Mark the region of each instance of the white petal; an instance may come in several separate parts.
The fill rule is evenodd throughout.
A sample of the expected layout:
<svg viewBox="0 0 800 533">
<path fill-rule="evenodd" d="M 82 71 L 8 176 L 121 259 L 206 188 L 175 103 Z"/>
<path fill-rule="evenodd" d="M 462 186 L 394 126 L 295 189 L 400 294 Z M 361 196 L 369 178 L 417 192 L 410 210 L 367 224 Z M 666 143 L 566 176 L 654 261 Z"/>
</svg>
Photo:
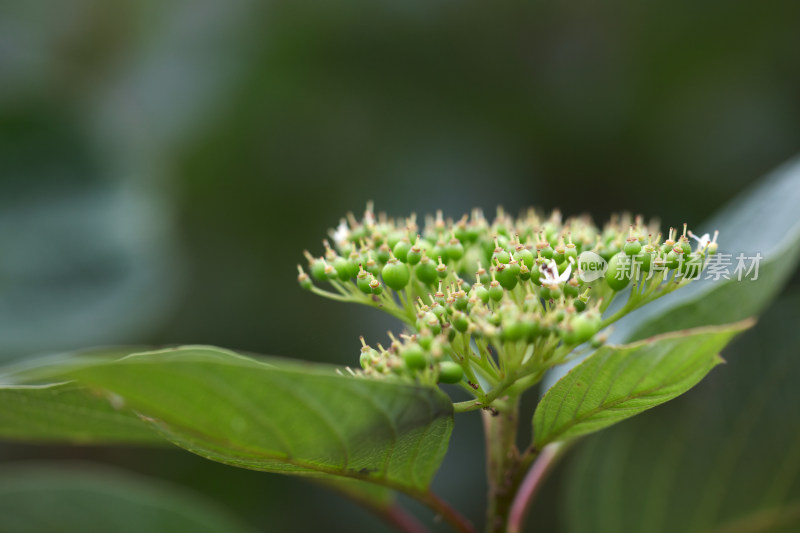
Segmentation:
<svg viewBox="0 0 800 533">
<path fill-rule="evenodd" d="M 349 235 L 349 230 L 346 221 L 341 221 L 339 225 L 335 231 L 332 237 L 334 241 L 338 246 L 342 246 L 347 242 Z"/>
<path fill-rule="evenodd" d="M 564 282 L 568 281 L 571 273 L 572 266 L 571 263 L 560 277 L 559 275 L 558 281 L 563 282 Z"/>
</svg>

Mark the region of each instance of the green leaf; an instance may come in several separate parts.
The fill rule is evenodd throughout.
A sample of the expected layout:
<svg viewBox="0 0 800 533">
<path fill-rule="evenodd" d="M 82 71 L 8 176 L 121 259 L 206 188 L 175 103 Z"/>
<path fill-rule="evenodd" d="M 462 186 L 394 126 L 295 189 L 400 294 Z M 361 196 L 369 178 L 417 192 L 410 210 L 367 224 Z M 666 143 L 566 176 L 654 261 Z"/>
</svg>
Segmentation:
<svg viewBox="0 0 800 533">
<path fill-rule="evenodd" d="M 743 252 L 747 256 L 760 252 L 763 258 L 760 262 L 758 281 L 738 281 L 734 275 L 730 281 L 698 280 L 635 311 L 615 324 L 610 339 L 614 342 L 628 342 L 671 331 L 709 325 L 718 325 L 733 322 L 757 315 L 774 299 L 800 261 L 800 219 L 797 215 L 797 207 L 800 203 L 800 155 L 788 162 L 742 193 L 704 224 L 698 233 L 720 231 L 720 253 L 732 254 L 735 269 L 737 253 Z M 544 378 L 542 390 L 547 390 L 579 362 L 579 358 L 571 362 L 551 369 Z M 606 314 L 611 314 L 620 303 L 616 301 Z M 627 295 L 621 294 L 619 298 L 624 299 Z"/>
<path fill-rule="evenodd" d="M 776 296 L 800 261 L 800 218 L 797 213 L 797 207 L 800 203 L 800 157 L 796 157 L 741 194 L 703 225 L 703 230 L 712 234 L 715 229 L 720 231 L 720 253 L 732 254 L 731 272 L 737 263 L 736 256 L 740 253 L 750 256 L 760 253 L 763 258 L 760 263 L 758 279 L 738 281 L 734 274 L 730 280 L 701 280 L 654 302 L 627 317 L 616 326 L 615 339 L 628 341 L 640 339 L 668 331 L 706 325 L 730 323 L 761 313 Z"/>
<path fill-rule="evenodd" d="M 145 531 L 155 533 L 192 532 L 214 532 L 237 533 L 251 531 L 212 502 L 181 489 L 119 471 L 83 464 L 41 464 L 5 465 L 0 478 L 0 530 L 18 533 L 49 533 L 54 531 L 95 533 L 132 533 Z"/>
<path fill-rule="evenodd" d="M 422 491 L 428 487 L 444 456 L 452 428 L 452 404 L 438 388 L 387 381 L 370 380 L 337 375 L 332 367 L 304 365 L 271 359 L 259 361 L 216 348 L 196 346 L 131 355 L 115 362 L 70 371 L 69 375 L 84 385 L 114 394 L 177 445 L 206 458 L 236 466 L 258 470 L 306 475 L 335 475 L 370 481 L 399 489 Z"/>
<path fill-rule="evenodd" d="M 701 380 L 711 369 L 722 361 L 718 353 L 735 335 L 752 325 L 752 320 L 729 325 L 703 328 L 668 334 L 627 345 L 602 347 L 555 384 L 547 393 L 538 405 L 533 418 L 534 434 L 534 446 L 539 449 L 552 442 L 565 440 L 596 431 L 663 403 L 685 392 Z"/>
<path fill-rule="evenodd" d="M 786 326 L 800 322 L 800 293 L 779 300 L 752 331 L 746 333 L 726 350 L 726 371 L 714 373 L 699 386 L 668 405 L 584 440 L 568 463 L 561 486 L 567 487 L 562 511 L 568 531 L 578 533 L 613 533 L 633 531 L 702 533 L 744 533 L 791 532 L 800 530 L 800 417 L 796 416 L 800 400 L 800 358 L 796 349 L 800 342 L 800 328 Z"/>
<path fill-rule="evenodd" d="M 40 443 L 111 444 L 160 445 L 166 444 L 160 435 L 131 412 L 115 409 L 107 397 L 73 383 L 55 383 L 40 385 L 0 385 L 0 439 Z"/>
</svg>

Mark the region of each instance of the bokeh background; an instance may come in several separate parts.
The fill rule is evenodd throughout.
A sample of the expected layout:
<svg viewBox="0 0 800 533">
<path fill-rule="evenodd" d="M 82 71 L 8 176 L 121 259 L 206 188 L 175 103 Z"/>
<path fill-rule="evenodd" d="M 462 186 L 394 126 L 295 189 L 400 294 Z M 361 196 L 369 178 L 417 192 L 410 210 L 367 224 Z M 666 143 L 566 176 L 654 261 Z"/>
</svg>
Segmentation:
<svg viewBox="0 0 800 533">
<path fill-rule="evenodd" d="M 748 185 L 800 151 L 800 3 L 790 0 L 763 2 L 683 1 L 538 2 L 418 1 L 128 1 L 72 0 L 65 2 L 11 2 L 0 5 L 0 361 L 94 345 L 207 343 L 260 353 L 345 364 L 356 361 L 359 334 L 381 336 L 393 323 L 366 310 L 323 301 L 297 288 L 295 267 L 306 247 L 320 254 L 322 239 L 347 211 L 361 211 L 368 200 L 393 216 L 442 210 L 456 218 L 476 205 L 491 213 L 498 204 L 513 212 L 530 205 L 572 213 L 590 212 L 599 223 L 612 211 L 626 209 L 661 218 L 667 225 L 699 223 Z M 381 531 L 384 526 L 343 498 L 298 479 L 231 469 L 181 452 L 109 448 L 71 448 L 1 444 L 0 471 L 22 461 L 88 461 L 163 480 L 212 499 L 259 531 Z M 434 486 L 480 523 L 485 484 L 479 420 L 459 416 L 451 450 Z M 566 462 L 554 475 L 533 514 L 551 531 L 564 527 L 563 480 L 575 467 Z M 727 356 L 745 358 L 760 330 L 750 340 L 735 344 Z M 779 320 L 800 321 L 798 306 L 783 303 Z M 669 406 L 642 415 L 652 420 L 669 415 Z M 796 274 L 784 294 L 797 294 Z"/>
</svg>

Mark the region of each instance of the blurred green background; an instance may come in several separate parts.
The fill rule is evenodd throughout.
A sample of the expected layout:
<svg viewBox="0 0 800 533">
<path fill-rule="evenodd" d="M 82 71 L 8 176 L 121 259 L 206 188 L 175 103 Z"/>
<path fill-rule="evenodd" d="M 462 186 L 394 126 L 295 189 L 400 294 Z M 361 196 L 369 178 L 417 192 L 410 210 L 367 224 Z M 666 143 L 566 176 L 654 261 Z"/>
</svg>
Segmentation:
<svg viewBox="0 0 800 533">
<path fill-rule="evenodd" d="M 455 218 L 477 205 L 490 213 L 500 203 L 512 214 L 527 206 L 591 213 L 599 223 L 614 210 L 627 209 L 663 219 L 665 225 L 697 224 L 750 183 L 797 153 L 800 146 L 799 2 L 788 0 L 765 2 L 505 2 L 447 1 L 257 2 L 249 0 L 127 1 L 71 0 L 67 2 L 19 2 L 0 5 L 0 360 L 93 345 L 207 343 L 253 352 L 353 365 L 362 333 L 378 339 L 394 322 L 366 310 L 321 300 L 295 286 L 295 268 L 305 247 L 319 255 L 323 238 L 347 211 L 360 211 L 369 199 L 393 216 L 442 210 Z M 178 451 L 0 445 L 0 467 L 26 460 L 88 460 L 163 479 L 210 497 L 258 530 L 381 530 L 382 524 L 347 501 L 298 479 L 231 469 Z M 484 493 L 480 425 L 477 417 L 461 416 L 435 488 L 480 523 Z M 556 472 L 534 513 L 551 531 L 564 526 L 559 504 L 568 464 Z M 781 317 L 789 323 L 800 321 L 798 306 L 784 304 Z M 744 341 L 730 348 L 730 364 L 750 352 Z M 669 406 L 642 415 L 653 420 L 669 415 Z M 786 292 L 798 291 L 797 274 Z M 725 380 L 724 367 L 712 379 Z"/>
</svg>

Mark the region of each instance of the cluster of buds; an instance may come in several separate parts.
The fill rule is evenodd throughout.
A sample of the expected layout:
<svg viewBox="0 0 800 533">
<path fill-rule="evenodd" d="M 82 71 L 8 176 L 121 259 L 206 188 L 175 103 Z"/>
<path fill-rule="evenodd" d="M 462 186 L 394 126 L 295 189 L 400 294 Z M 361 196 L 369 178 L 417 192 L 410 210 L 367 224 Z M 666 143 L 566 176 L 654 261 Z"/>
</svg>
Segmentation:
<svg viewBox="0 0 800 533">
<path fill-rule="evenodd" d="M 324 255 L 316 257 L 307 252 L 308 272 L 298 264 L 300 286 L 334 300 L 361 303 L 379 308 L 404 321 L 408 330 L 398 339 L 392 335 L 390 348 L 362 346 L 360 374 L 460 384 L 483 401 L 487 399 L 484 388 L 513 377 L 536 376 L 574 355 L 578 346 L 602 342 L 601 330 L 625 314 L 695 279 L 717 248 L 716 238 L 694 236 L 684 225 L 682 233 L 672 228 L 663 242 L 656 223 L 645 224 L 642 218 L 624 214 L 613 218 L 601 230 L 586 216 L 564 219 L 557 210 L 547 217 L 532 209 L 516 220 L 500 209 L 491 224 L 479 209 L 456 220 L 444 219 L 441 212 L 426 218 L 421 228 L 415 215 L 395 221 L 368 208 L 360 221 L 350 213 L 324 242 Z M 627 303 L 611 317 L 601 317 L 615 296 L 630 287 Z M 689 237 L 698 241 L 694 250 Z"/>
</svg>

